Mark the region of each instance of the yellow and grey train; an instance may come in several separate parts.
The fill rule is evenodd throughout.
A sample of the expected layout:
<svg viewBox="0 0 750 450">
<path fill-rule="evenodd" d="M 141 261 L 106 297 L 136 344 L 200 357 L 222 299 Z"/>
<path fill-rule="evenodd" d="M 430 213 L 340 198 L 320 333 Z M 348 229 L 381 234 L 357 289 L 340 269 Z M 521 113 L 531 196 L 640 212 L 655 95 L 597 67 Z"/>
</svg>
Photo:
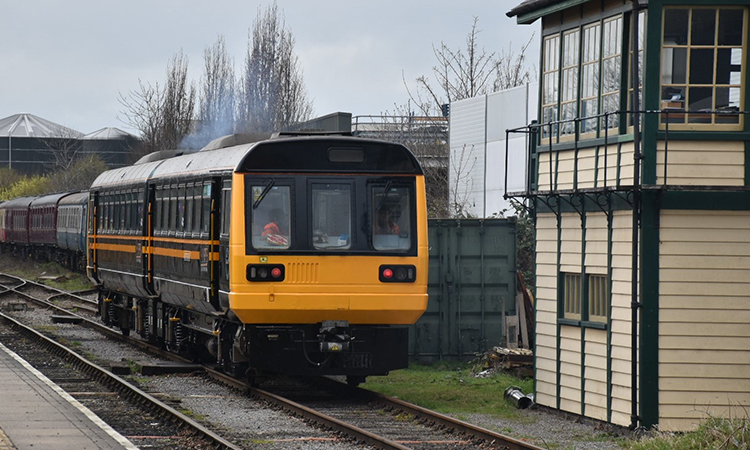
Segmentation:
<svg viewBox="0 0 750 450">
<path fill-rule="evenodd" d="M 408 326 L 418 320 L 427 307 L 428 246 L 424 176 L 418 161 L 406 147 L 395 143 L 343 136 L 278 135 L 235 145 L 244 138 L 233 135 L 201 151 L 106 171 L 93 182 L 89 195 L 87 275 L 99 287 L 101 319 L 128 334 L 131 330 L 176 352 L 201 360 L 209 358 L 232 374 L 258 380 L 267 372 L 301 375 L 345 375 L 350 384 L 359 384 L 368 376 L 383 374 L 408 365 Z"/>
</svg>

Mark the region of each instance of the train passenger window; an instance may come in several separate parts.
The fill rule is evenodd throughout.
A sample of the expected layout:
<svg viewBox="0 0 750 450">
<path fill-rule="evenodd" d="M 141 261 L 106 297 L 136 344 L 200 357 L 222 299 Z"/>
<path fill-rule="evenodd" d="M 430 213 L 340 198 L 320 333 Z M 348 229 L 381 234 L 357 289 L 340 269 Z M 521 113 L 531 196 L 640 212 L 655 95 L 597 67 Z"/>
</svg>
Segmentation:
<svg viewBox="0 0 750 450">
<path fill-rule="evenodd" d="M 158 187 L 156 191 L 155 202 L 155 208 L 153 222 L 154 231 L 155 235 L 160 235 L 162 229 L 162 225 L 161 223 L 163 215 L 163 195 L 164 191 Z"/>
<path fill-rule="evenodd" d="M 351 231 L 352 222 L 351 205 L 352 197 L 350 185 L 342 184 L 321 184 L 312 184 L 311 192 L 312 196 L 312 234 L 313 246 L 317 249 L 329 250 L 348 249 L 352 246 Z"/>
<path fill-rule="evenodd" d="M 172 186 L 169 191 L 169 223 L 168 228 L 170 235 L 174 235 L 177 227 L 177 186 Z"/>
<path fill-rule="evenodd" d="M 387 183 L 383 186 L 372 186 L 371 191 L 372 241 L 374 249 L 385 251 L 407 251 L 411 246 L 411 234 L 410 212 L 412 207 L 411 194 L 411 189 L 407 187 L 393 186 Z"/>
<path fill-rule="evenodd" d="M 251 216 L 252 238 L 252 246 L 257 249 L 269 250 L 288 249 L 291 244 L 289 213 L 291 206 L 291 190 L 289 186 L 274 186 L 272 182 L 262 185 L 251 185 L 252 199 L 252 206 L 249 212 Z"/>
<path fill-rule="evenodd" d="M 210 219 L 211 211 L 211 185 L 206 183 L 203 187 L 202 206 L 203 210 L 202 215 L 202 232 L 208 234 L 210 233 L 211 217 Z"/>
<path fill-rule="evenodd" d="M 107 223 L 107 227 L 108 231 L 113 230 L 114 226 L 115 209 L 115 205 L 113 201 L 115 195 L 107 195 L 107 206 L 108 212 Z"/>
<path fill-rule="evenodd" d="M 177 196 L 177 201 L 178 205 L 177 210 L 177 231 L 183 232 L 185 228 L 186 197 L 186 186 L 182 185 L 178 187 Z"/>
<path fill-rule="evenodd" d="M 129 231 L 133 230 L 131 217 L 133 208 L 133 195 L 134 194 L 130 193 L 125 194 L 126 198 L 125 203 L 125 230 Z"/>
<path fill-rule="evenodd" d="M 202 207 L 201 196 L 202 184 L 194 187 L 193 195 L 194 201 L 194 213 L 193 232 L 199 234 L 202 229 L 202 224 L 201 220 L 202 212 Z"/>
<path fill-rule="evenodd" d="M 194 206 L 193 195 L 194 185 L 190 184 L 186 186 L 186 195 L 185 224 L 185 228 L 186 233 L 192 232 L 193 228 L 193 210 Z"/>
</svg>

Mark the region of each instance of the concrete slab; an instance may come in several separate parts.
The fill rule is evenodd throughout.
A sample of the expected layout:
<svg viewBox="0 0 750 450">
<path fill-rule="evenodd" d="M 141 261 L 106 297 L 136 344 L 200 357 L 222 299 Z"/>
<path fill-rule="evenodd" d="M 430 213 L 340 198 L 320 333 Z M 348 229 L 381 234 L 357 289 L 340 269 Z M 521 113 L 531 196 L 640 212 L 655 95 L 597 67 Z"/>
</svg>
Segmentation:
<svg viewBox="0 0 750 450">
<path fill-rule="evenodd" d="M 133 444 L 113 429 L 87 408 L 5 346 L 0 343 L 0 386 L 4 386 L 0 393 L 0 450 L 35 450 L 47 448 L 53 448 L 57 450 L 118 450 L 123 449 L 138 450 Z"/>
</svg>

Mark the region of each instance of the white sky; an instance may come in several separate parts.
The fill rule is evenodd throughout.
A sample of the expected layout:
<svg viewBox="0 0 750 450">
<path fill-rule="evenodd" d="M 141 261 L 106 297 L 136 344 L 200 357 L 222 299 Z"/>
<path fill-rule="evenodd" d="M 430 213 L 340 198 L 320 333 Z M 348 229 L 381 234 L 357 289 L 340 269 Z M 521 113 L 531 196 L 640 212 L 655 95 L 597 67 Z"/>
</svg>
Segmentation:
<svg viewBox="0 0 750 450">
<path fill-rule="evenodd" d="M 223 34 L 238 75 L 242 71 L 250 30 L 260 8 L 264 9 L 271 1 L 120 0 L 114 1 L 72 0 L 28 0 L 2 2 L 0 29 L 0 118 L 19 113 L 30 113 L 85 133 L 105 127 L 117 127 L 131 131 L 121 119 L 123 108 L 117 97 L 137 89 L 139 79 L 145 82 L 163 82 L 168 61 L 181 49 L 189 59 L 189 75 L 197 83 L 202 73 L 203 50 Z M 356 115 L 378 115 L 406 102 L 407 96 L 401 74 L 413 87 L 413 80 L 421 75 L 431 75 L 435 60 L 431 46 L 444 42 L 452 49 L 465 48 L 465 40 L 474 16 L 479 17 L 480 43 L 488 52 L 516 51 L 534 35 L 534 40 L 527 53 L 530 62 L 538 66 L 539 25 L 520 26 L 504 15 L 522 0 L 435 0 L 431 1 L 413 0 L 346 1 L 328 0 L 278 0 L 279 9 L 283 11 L 287 27 L 293 33 L 308 93 L 313 102 L 315 117 L 342 110 Z"/>
</svg>

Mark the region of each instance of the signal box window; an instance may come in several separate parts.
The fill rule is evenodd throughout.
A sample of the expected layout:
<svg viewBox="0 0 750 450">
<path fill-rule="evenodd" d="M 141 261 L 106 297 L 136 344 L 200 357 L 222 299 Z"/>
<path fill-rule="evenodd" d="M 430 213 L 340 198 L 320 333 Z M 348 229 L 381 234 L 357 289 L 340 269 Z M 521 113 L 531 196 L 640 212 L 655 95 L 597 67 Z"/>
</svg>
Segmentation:
<svg viewBox="0 0 750 450">
<path fill-rule="evenodd" d="M 730 129 L 738 129 L 742 107 L 742 82 L 747 58 L 746 51 L 747 46 L 745 42 L 747 9 L 727 7 L 717 8 L 696 7 L 692 8 L 667 8 L 664 12 L 661 78 L 661 108 L 675 111 L 662 115 L 662 123 L 681 124 L 688 128 L 701 128 L 700 124 L 725 125 Z"/>
<path fill-rule="evenodd" d="M 562 317 L 566 319 L 581 320 L 582 307 L 581 296 L 581 275 L 573 273 L 563 273 L 563 296 L 562 300 L 563 304 L 563 311 Z"/>
<path fill-rule="evenodd" d="M 602 322 L 606 323 L 608 318 L 609 300 L 608 278 L 603 275 L 589 275 L 588 298 L 588 320 L 596 322 Z"/>
<path fill-rule="evenodd" d="M 255 185 L 251 186 L 252 198 L 252 244 L 255 249 L 268 250 L 288 249 L 291 243 L 289 215 L 291 200 L 290 186 L 273 186 L 272 182 L 266 185 Z"/>
<path fill-rule="evenodd" d="M 411 246 L 411 225 L 410 220 L 411 202 L 410 189 L 406 187 L 393 187 L 386 185 L 372 188 L 371 193 L 372 241 L 374 249 L 385 251 L 407 251 Z"/>
</svg>

